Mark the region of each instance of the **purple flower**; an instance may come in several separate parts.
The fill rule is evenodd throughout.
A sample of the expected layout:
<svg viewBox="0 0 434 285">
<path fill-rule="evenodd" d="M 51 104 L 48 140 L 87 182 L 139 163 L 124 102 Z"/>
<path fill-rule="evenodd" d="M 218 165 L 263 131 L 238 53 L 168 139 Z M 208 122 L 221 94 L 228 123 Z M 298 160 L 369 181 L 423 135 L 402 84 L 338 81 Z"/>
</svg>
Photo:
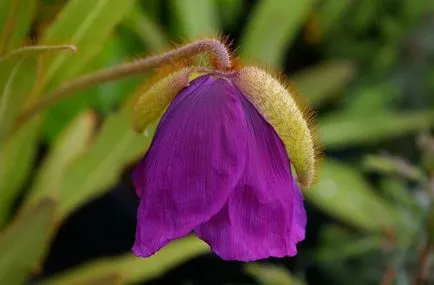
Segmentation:
<svg viewBox="0 0 434 285">
<path fill-rule="evenodd" d="M 133 176 L 134 183 L 140 202 L 137 219 L 136 239 L 133 248 L 134 255 L 145 257 L 152 255 L 171 241 L 193 232 L 210 246 L 212 251 L 225 260 L 251 261 L 271 257 L 295 256 L 297 252 L 296 244 L 305 238 L 306 215 L 301 192 L 291 172 L 290 152 L 270 122 L 275 122 L 267 108 L 262 115 L 252 102 L 253 95 L 246 93 L 251 85 L 239 83 L 243 77 L 238 73 L 226 74 L 216 72 L 202 75 L 174 91 L 173 98 L 159 123 L 148 151 L 135 170 Z M 262 88 L 266 81 L 256 82 L 254 87 Z"/>
</svg>

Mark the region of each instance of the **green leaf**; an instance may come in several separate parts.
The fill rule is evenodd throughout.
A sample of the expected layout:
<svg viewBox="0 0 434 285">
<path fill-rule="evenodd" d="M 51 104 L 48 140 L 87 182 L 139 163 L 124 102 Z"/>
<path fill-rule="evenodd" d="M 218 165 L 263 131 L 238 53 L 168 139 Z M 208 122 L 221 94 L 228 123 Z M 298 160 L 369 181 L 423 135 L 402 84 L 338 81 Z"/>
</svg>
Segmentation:
<svg viewBox="0 0 434 285">
<path fill-rule="evenodd" d="M 398 177 L 383 177 L 379 182 L 379 187 L 386 197 L 396 205 L 401 207 L 402 212 L 406 211 L 409 223 L 416 227 L 418 227 L 412 222 L 416 219 L 420 219 L 424 214 L 424 208 L 419 202 L 418 196 L 422 196 L 421 195 L 420 191 L 424 191 L 421 189 L 418 191 L 411 191 L 408 186 L 406 181 L 402 178 Z M 416 231 L 419 229 L 415 229 Z"/>
<path fill-rule="evenodd" d="M 64 217 L 83 204 L 107 191 L 116 182 L 125 166 L 137 160 L 145 151 L 148 146 L 150 138 L 143 137 L 136 134 L 132 131 L 129 114 L 124 111 L 108 116 L 95 142 L 87 152 L 73 162 L 67 170 L 63 183 L 60 199 L 60 211 L 61 217 Z"/>
<path fill-rule="evenodd" d="M 390 139 L 412 133 L 424 131 L 434 126 L 434 111 L 418 111 L 420 112 L 383 113 L 373 114 L 369 116 L 352 116 L 346 113 L 332 115 L 326 118 L 321 118 L 319 125 L 319 131 L 321 135 L 321 142 L 326 148 L 333 149 L 358 145 L 365 145 L 378 142 L 383 140 Z"/>
<path fill-rule="evenodd" d="M 177 21 L 177 28 L 180 35 L 189 39 L 193 39 L 202 36 L 214 36 L 220 29 L 219 27 L 218 12 L 216 4 L 214 0 L 172 0 L 172 6 L 174 14 L 174 17 Z"/>
<path fill-rule="evenodd" d="M 378 235 L 371 235 L 360 238 L 352 238 L 347 241 L 341 241 L 337 243 L 329 244 L 323 244 L 318 247 L 315 251 L 315 259 L 320 263 L 340 262 L 354 257 L 367 254 L 368 252 L 380 249 L 384 245 L 385 241 L 384 236 Z"/>
<path fill-rule="evenodd" d="M 136 283 L 150 280 L 159 276 L 171 269 L 198 255 L 208 252 L 208 246 L 203 242 L 194 237 L 187 237 L 171 243 L 158 252 L 153 256 L 145 259 L 135 257 L 130 254 L 118 257 L 102 259 L 85 264 L 50 278 L 37 284 L 38 285 L 64 285 L 99 284 L 106 284 L 108 285 L 115 284 Z"/>
<path fill-rule="evenodd" d="M 30 99 L 34 86 L 37 82 L 37 66 L 38 56 L 44 53 L 65 50 L 74 50 L 74 46 L 31 46 L 16 50 L 1 58 L 0 59 L 0 155 L 0 201 L 0 228 L 7 222 L 10 210 L 14 202 L 29 174 L 35 158 L 41 118 L 37 117 L 27 122 L 12 133 L 12 126 L 19 114 L 22 110 L 25 103 Z"/>
<path fill-rule="evenodd" d="M 430 1 L 418 0 L 406 0 L 402 2 L 401 8 L 402 14 L 400 18 L 400 21 L 405 23 L 409 23 L 413 24 L 414 22 L 418 23 L 424 16 L 424 15 L 428 15 L 434 11 L 434 3 Z"/>
<path fill-rule="evenodd" d="M 8 220 L 10 210 L 13 206 L 16 198 L 24 183 L 28 177 L 32 169 L 36 153 L 40 122 L 41 121 L 39 117 L 35 117 L 23 126 L 7 140 L 0 150 L 0 230 Z"/>
<path fill-rule="evenodd" d="M 112 52 L 113 42 L 111 35 L 116 27 L 124 18 L 129 12 L 136 0 L 70 0 L 60 13 L 55 21 L 48 29 L 42 38 L 42 43 L 55 43 L 68 41 L 76 44 L 79 52 L 74 56 L 57 56 L 51 63 L 47 65 L 44 79 L 46 84 L 46 89 L 53 89 L 64 81 L 72 78 L 86 70 L 87 72 L 90 65 L 94 64 L 94 59 L 98 56 L 105 53 L 108 47 Z M 49 111 L 44 127 L 44 137 L 50 140 L 54 138 L 64 126 L 82 110 L 90 108 L 96 100 L 79 92 L 75 97 L 62 102 Z"/>
<path fill-rule="evenodd" d="M 325 212 L 338 219 L 348 223 L 360 229 L 367 230 L 383 230 L 389 228 L 393 228 L 400 221 L 395 209 L 386 201 L 375 194 L 372 188 L 356 170 L 347 165 L 331 160 L 326 160 L 320 170 L 318 183 L 308 190 L 304 191 L 305 198 Z"/>
<path fill-rule="evenodd" d="M 47 70 L 45 76 L 45 81 L 53 81 L 57 83 L 64 79 L 69 78 L 76 74 L 103 48 L 106 41 L 112 31 L 128 12 L 135 0 L 96 0 L 92 1 L 84 0 L 70 0 L 58 16 L 56 20 L 48 29 L 42 38 L 42 43 L 48 44 L 68 42 L 76 45 L 78 49 L 78 53 L 73 56 L 60 55 L 55 57 L 53 61 L 47 65 Z"/>
<path fill-rule="evenodd" d="M 21 211 L 17 217 L 0 235 L 0 284 L 25 284 L 24 282 L 29 275 L 38 270 L 41 261 L 48 247 L 54 225 L 56 204 L 54 200 L 45 199 L 31 207 L 25 208 Z"/>
<path fill-rule="evenodd" d="M 301 285 L 306 284 L 300 280 L 299 280 L 292 275 L 286 268 L 274 265 L 269 264 L 249 263 L 251 264 L 246 264 L 245 268 L 247 273 L 252 276 L 259 281 L 259 284 L 266 285 Z"/>
<path fill-rule="evenodd" d="M 306 0 L 302 1 L 296 0 L 269 0 L 267 1 L 258 1 L 253 14 L 249 18 L 247 27 L 241 42 L 241 53 L 243 57 L 258 59 L 265 63 L 277 66 L 281 66 L 284 55 L 299 29 L 306 19 L 308 13 L 312 6 L 312 0 Z"/>
<path fill-rule="evenodd" d="M 94 113 L 90 112 L 84 112 L 77 117 L 71 124 L 64 129 L 52 146 L 50 151 L 45 158 L 33 183 L 30 193 L 29 201 L 33 202 L 38 201 L 44 197 L 49 196 L 53 196 L 58 197 L 60 193 L 62 185 L 62 180 L 65 175 L 65 171 L 72 161 L 85 151 L 90 142 L 90 139 L 96 126 L 96 118 Z"/>
<path fill-rule="evenodd" d="M 337 92 L 343 90 L 355 74 L 355 67 L 351 62 L 345 61 L 331 61 L 321 63 L 312 67 L 309 67 L 295 74 L 289 78 L 300 93 L 303 96 L 312 104 L 317 106 L 333 98 L 340 93 Z"/>
<path fill-rule="evenodd" d="M 11 66 L 11 69 L 3 69 L 5 64 L 1 67 L 4 72 L 0 71 L 0 86 L 1 90 L 0 99 L 0 143 L 6 138 L 15 120 L 18 116 L 23 107 L 25 101 L 32 89 L 36 79 L 36 59 L 27 60 L 21 59 L 15 65 Z M 6 70 L 11 72 L 8 74 L 4 74 Z"/>
<path fill-rule="evenodd" d="M 27 36 L 36 10 L 36 0 L 2 0 L 0 3 L 0 56 L 6 52 L 15 48 L 19 47 Z"/>
<path fill-rule="evenodd" d="M 124 20 L 124 24 L 131 30 L 139 37 L 143 44 L 151 50 L 158 51 L 163 50 L 168 44 L 168 40 L 159 26 L 150 19 L 147 14 L 143 12 L 139 6 L 137 6 L 130 10 L 130 12 Z"/>
<path fill-rule="evenodd" d="M 383 82 L 379 84 L 372 84 L 362 85 L 351 89 L 351 96 L 343 97 L 343 108 L 346 113 L 350 115 L 364 117 L 377 114 L 381 112 L 387 111 L 388 107 L 392 105 L 400 99 L 400 93 L 403 92 L 399 90 L 400 87 L 392 85 L 388 82 Z"/>
<path fill-rule="evenodd" d="M 37 63 L 38 57 L 41 53 L 75 49 L 71 46 L 32 46 L 30 47 L 22 48 L 14 51 L 0 58 L 0 139 L 0 143 L 5 139 L 13 123 L 18 116 L 35 85 L 37 82 Z"/>
<path fill-rule="evenodd" d="M 321 5 L 318 6 L 317 13 L 318 21 L 322 31 L 326 34 L 337 25 L 339 25 L 341 20 L 345 14 L 346 11 L 351 5 L 354 0 L 342 0 L 338 1 L 330 0 L 321 1 Z"/>
<path fill-rule="evenodd" d="M 237 28 L 240 17 L 242 15 L 244 8 L 244 4 L 243 0 L 215 0 L 217 5 L 219 9 L 219 14 L 222 24 L 223 25 L 225 30 L 229 29 L 233 30 Z"/>
<path fill-rule="evenodd" d="M 362 162 L 365 169 L 370 171 L 374 171 L 381 174 L 390 175 L 398 175 L 417 182 L 424 183 L 428 180 L 421 169 L 411 164 L 404 159 L 400 157 L 388 155 L 368 155 L 364 157 Z"/>
<path fill-rule="evenodd" d="M 90 109 L 96 109 L 98 113 L 105 114 L 112 111 L 127 96 L 134 90 L 138 83 L 143 81 L 143 75 L 129 77 L 99 85 L 95 87 L 75 93 L 73 97 L 69 98 L 58 103 L 48 110 L 44 124 L 43 135 L 44 139 L 51 141 L 67 126 L 69 122 L 81 112 Z M 120 64 L 129 56 L 126 43 L 118 33 L 110 37 L 107 41 L 104 47 L 97 56 L 90 61 L 82 71 L 85 73 L 91 73 L 109 66 Z"/>
<path fill-rule="evenodd" d="M 342 243 L 343 242 L 347 242 L 361 235 L 359 232 L 350 231 L 348 228 L 336 223 L 330 223 L 332 224 L 328 224 L 321 228 L 318 239 L 320 245 L 321 244 L 333 245 L 338 245 Z"/>
</svg>

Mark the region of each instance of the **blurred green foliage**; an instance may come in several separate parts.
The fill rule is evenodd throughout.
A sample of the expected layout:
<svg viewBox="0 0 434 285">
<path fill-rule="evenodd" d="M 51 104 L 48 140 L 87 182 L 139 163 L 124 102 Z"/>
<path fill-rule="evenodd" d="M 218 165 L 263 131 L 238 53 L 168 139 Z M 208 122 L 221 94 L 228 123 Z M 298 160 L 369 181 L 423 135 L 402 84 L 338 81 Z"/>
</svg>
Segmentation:
<svg viewBox="0 0 434 285">
<path fill-rule="evenodd" d="M 119 180 L 126 167 L 136 162 L 146 150 L 150 140 L 131 132 L 127 101 L 149 76 L 145 74 L 105 84 L 77 94 L 25 122 L 17 122 L 18 116 L 64 82 L 90 72 L 168 48 L 172 43 L 204 36 L 229 34 L 229 40 L 235 40 L 238 55 L 249 60 L 257 60 L 282 70 L 294 70 L 292 62 L 302 49 L 315 51 L 317 57 L 287 77 L 318 112 L 320 139 L 326 154 L 317 185 L 304 191 L 307 203 L 330 217 L 332 221 L 321 228 L 318 246 L 311 252 L 301 253 L 301 257 L 330 274 L 333 284 L 412 284 L 416 269 L 426 265 L 419 258 L 424 249 L 431 246 L 434 229 L 431 198 L 434 192 L 434 139 L 428 135 L 434 125 L 434 2 L 421 0 L 368 0 L 364 1 L 344 0 L 257 0 L 184 0 L 151 1 L 129 0 L 0 0 L 0 284 L 21 284 L 37 275 L 54 235 L 65 218 L 80 207 L 110 190 Z M 155 256 L 144 260 L 127 255 L 93 261 L 43 281 L 38 284 L 106 284 L 133 283 L 153 278 L 178 264 L 206 251 L 204 244 L 196 239 L 188 238 L 174 243 Z M 283 268 L 258 263 L 247 265 L 246 270 L 262 284 L 308 284 L 300 274 L 294 275 Z M 36 163 L 37 151 L 42 144 L 48 147 L 40 162 Z M 74 44 L 78 51 L 74 53 L 59 45 Z M 416 138 L 423 133 L 425 138 L 417 145 Z M 21 47 L 40 44 L 38 49 Z"/>
</svg>

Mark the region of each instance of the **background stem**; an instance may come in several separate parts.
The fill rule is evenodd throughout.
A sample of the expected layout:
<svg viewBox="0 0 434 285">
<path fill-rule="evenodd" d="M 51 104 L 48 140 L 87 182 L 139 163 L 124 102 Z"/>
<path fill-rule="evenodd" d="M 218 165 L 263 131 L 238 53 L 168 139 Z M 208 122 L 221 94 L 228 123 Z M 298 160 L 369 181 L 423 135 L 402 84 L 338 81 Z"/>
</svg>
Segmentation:
<svg viewBox="0 0 434 285">
<path fill-rule="evenodd" d="M 90 88 L 109 81 L 118 80 L 125 77 L 144 72 L 157 67 L 201 54 L 202 53 L 209 53 L 217 69 L 223 70 L 227 70 L 231 68 L 231 61 L 229 53 L 225 45 L 217 39 L 204 39 L 196 41 L 159 55 L 152 56 L 132 62 L 123 64 L 86 75 L 63 85 L 49 94 L 43 97 L 43 99 L 27 110 L 23 114 L 19 116 L 15 127 L 18 127 L 33 116 L 57 103 L 62 100 L 68 98 L 76 92 Z"/>
</svg>

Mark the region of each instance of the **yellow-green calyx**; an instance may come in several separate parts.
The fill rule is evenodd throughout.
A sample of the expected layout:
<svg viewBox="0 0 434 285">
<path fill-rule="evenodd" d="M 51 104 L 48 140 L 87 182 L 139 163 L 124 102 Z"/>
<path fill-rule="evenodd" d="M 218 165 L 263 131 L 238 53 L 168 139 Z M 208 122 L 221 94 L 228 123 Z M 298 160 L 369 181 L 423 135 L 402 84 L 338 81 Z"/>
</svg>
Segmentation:
<svg viewBox="0 0 434 285">
<path fill-rule="evenodd" d="M 267 121 L 272 125 L 284 144 L 290 158 L 291 162 L 296 170 L 299 182 L 303 185 L 309 187 L 314 180 L 316 161 L 314 140 L 310 129 L 307 122 L 292 96 L 285 87 L 280 84 L 280 82 L 264 71 L 255 67 L 243 67 L 234 79 L 235 83 L 242 92 L 252 103 Z"/>
<path fill-rule="evenodd" d="M 133 127 L 136 132 L 142 133 L 150 123 L 159 118 L 164 111 L 173 99 L 184 87 L 188 86 L 190 80 L 191 68 L 184 68 L 170 74 L 154 84 L 142 95 L 138 99 L 134 107 L 133 118 Z"/>
<path fill-rule="evenodd" d="M 274 129 L 282 141 L 292 164 L 297 174 L 298 180 L 304 187 L 309 187 L 314 182 L 317 161 L 314 137 L 309 127 L 309 122 L 305 117 L 294 99 L 294 95 L 276 79 L 266 72 L 256 67 L 244 67 L 239 70 L 227 73 L 223 72 L 215 72 L 220 76 L 226 77 L 231 80 L 264 118 Z M 144 93 L 137 101 L 134 108 L 133 121 L 133 126 L 136 131 L 142 133 L 151 122 L 158 119 L 180 91 L 189 85 L 193 80 L 205 74 L 198 69 L 194 67 L 190 68 L 184 68 L 174 72 L 159 80 Z"/>
</svg>

